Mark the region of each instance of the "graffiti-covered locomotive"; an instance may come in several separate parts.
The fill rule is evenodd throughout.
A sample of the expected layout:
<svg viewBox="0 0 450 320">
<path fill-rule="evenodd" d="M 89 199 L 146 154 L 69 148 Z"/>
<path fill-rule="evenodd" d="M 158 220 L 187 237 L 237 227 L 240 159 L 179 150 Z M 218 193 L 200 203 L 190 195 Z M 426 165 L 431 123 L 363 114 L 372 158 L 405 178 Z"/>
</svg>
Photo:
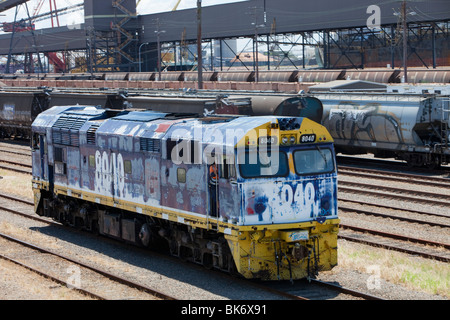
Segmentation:
<svg viewBox="0 0 450 320">
<path fill-rule="evenodd" d="M 372 153 L 378 157 L 394 157 L 401 160 L 405 160 L 410 166 L 426 166 L 431 168 L 450 163 L 450 100 L 448 96 L 420 94 L 368 93 L 354 92 L 336 93 L 313 93 L 322 103 L 324 108 L 322 123 L 334 138 L 336 149 L 344 153 Z"/>
<path fill-rule="evenodd" d="M 55 107 L 40 114 L 32 125 L 33 186 L 36 213 L 72 225 L 143 246 L 165 246 L 172 254 L 209 267 L 238 273 L 246 278 L 277 279 L 296 279 L 312 276 L 320 270 L 329 270 L 337 264 L 337 238 L 338 228 L 336 163 L 332 138 L 324 127 L 306 118 L 274 116 L 249 117 L 243 116 L 204 116 L 147 111 L 114 111 L 92 107 L 73 106 L 69 107 Z"/>
</svg>

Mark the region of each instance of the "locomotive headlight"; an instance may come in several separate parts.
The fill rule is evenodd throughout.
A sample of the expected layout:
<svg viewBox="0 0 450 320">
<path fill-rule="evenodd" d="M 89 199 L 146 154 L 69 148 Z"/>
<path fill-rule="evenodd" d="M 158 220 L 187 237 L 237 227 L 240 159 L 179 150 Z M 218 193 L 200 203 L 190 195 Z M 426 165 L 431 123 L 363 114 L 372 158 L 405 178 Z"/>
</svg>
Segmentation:
<svg viewBox="0 0 450 320">
<path fill-rule="evenodd" d="M 289 139 L 288 136 L 282 136 L 282 141 L 281 141 L 284 145 L 288 143 Z"/>
<path fill-rule="evenodd" d="M 291 144 L 295 144 L 296 140 L 296 136 L 292 135 L 290 138 L 290 142 Z"/>
<path fill-rule="evenodd" d="M 266 210 L 267 206 L 264 204 L 266 203 L 258 202 L 255 205 L 255 211 L 257 214 L 261 214 Z"/>
</svg>

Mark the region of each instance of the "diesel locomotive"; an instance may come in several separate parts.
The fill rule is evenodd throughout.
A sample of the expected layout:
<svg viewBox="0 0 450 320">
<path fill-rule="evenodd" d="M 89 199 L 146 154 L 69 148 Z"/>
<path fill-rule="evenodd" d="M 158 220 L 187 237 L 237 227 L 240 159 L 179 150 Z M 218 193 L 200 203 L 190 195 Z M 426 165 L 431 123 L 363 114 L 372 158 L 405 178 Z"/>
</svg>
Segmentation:
<svg viewBox="0 0 450 320">
<path fill-rule="evenodd" d="M 78 227 L 141 246 L 164 248 L 173 255 L 212 268 L 238 274 L 248 279 L 285 280 L 312 277 L 320 271 L 329 270 L 337 265 L 337 237 L 339 226 L 337 202 L 337 173 L 333 140 L 326 128 L 307 118 L 279 116 L 200 115 L 131 110 L 115 110 L 86 106 L 54 107 L 39 114 L 32 126 L 33 187 L 36 213 L 41 216 L 50 217 L 67 225 Z"/>
</svg>

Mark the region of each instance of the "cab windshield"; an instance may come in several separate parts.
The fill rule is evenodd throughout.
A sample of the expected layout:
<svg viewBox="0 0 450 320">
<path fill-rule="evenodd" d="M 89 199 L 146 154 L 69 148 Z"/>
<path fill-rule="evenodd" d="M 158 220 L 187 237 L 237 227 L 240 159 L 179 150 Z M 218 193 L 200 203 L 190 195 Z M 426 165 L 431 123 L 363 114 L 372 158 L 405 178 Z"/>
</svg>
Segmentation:
<svg viewBox="0 0 450 320">
<path fill-rule="evenodd" d="M 302 149 L 293 151 L 294 159 L 294 164 L 297 175 L 318 174 L 330 173 L 335 170 L 334 157 L 331 149 L 323 147 L 321 148 L 316 145 L 315 148 L 309 149 Z"/>
<path fill-rule="evenodd" d="M 263 152 L 244 152 L 238 155 L 238 162 L 240 173 L 243 178 L 275 177 L 286 177 L 289 173 L 289 168 L 287 156 L 285 152 L 280 151 L 278 152 L 271 152 L 267 153 Z"/>
</svg>

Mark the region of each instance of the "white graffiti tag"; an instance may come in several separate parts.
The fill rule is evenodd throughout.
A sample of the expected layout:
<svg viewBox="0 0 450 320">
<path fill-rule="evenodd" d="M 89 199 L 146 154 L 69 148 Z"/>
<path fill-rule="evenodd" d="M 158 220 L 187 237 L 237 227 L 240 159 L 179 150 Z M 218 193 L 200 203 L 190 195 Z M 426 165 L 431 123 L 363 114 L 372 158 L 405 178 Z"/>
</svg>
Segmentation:
<svg viewBox="0 0 450 320">
<path fill-rule="evenodd" d="M 110 155 L 105 151 L 102 153 L 98 150 L 95 155 L 96 166 L 95 185 L 95 190 L 99 193 L 104 195 L 122 197 L 124 196 L 125 187 L 124 176 L 124 163 L 123 158 L 121 154 L 111 153 Z"/>
<path fill-rule="evenodd" d="M 316 203 L 315 194 L 315 186 L 311 183 L 307 183 L 303 189 L 303 184 L 300 183 L 296 186 L 292 186 L 288 184 L 283 185 L 280 195 L 281 199 L 281 206 L 282 211 L 289 212 L 295 215 L 299 215 L 307 217 L 309 215 L 313 216 L 318 214 L 318 203 Z M 292 206 L 296 206 L 296 210 L 293 210 Z"/>
</svg>

